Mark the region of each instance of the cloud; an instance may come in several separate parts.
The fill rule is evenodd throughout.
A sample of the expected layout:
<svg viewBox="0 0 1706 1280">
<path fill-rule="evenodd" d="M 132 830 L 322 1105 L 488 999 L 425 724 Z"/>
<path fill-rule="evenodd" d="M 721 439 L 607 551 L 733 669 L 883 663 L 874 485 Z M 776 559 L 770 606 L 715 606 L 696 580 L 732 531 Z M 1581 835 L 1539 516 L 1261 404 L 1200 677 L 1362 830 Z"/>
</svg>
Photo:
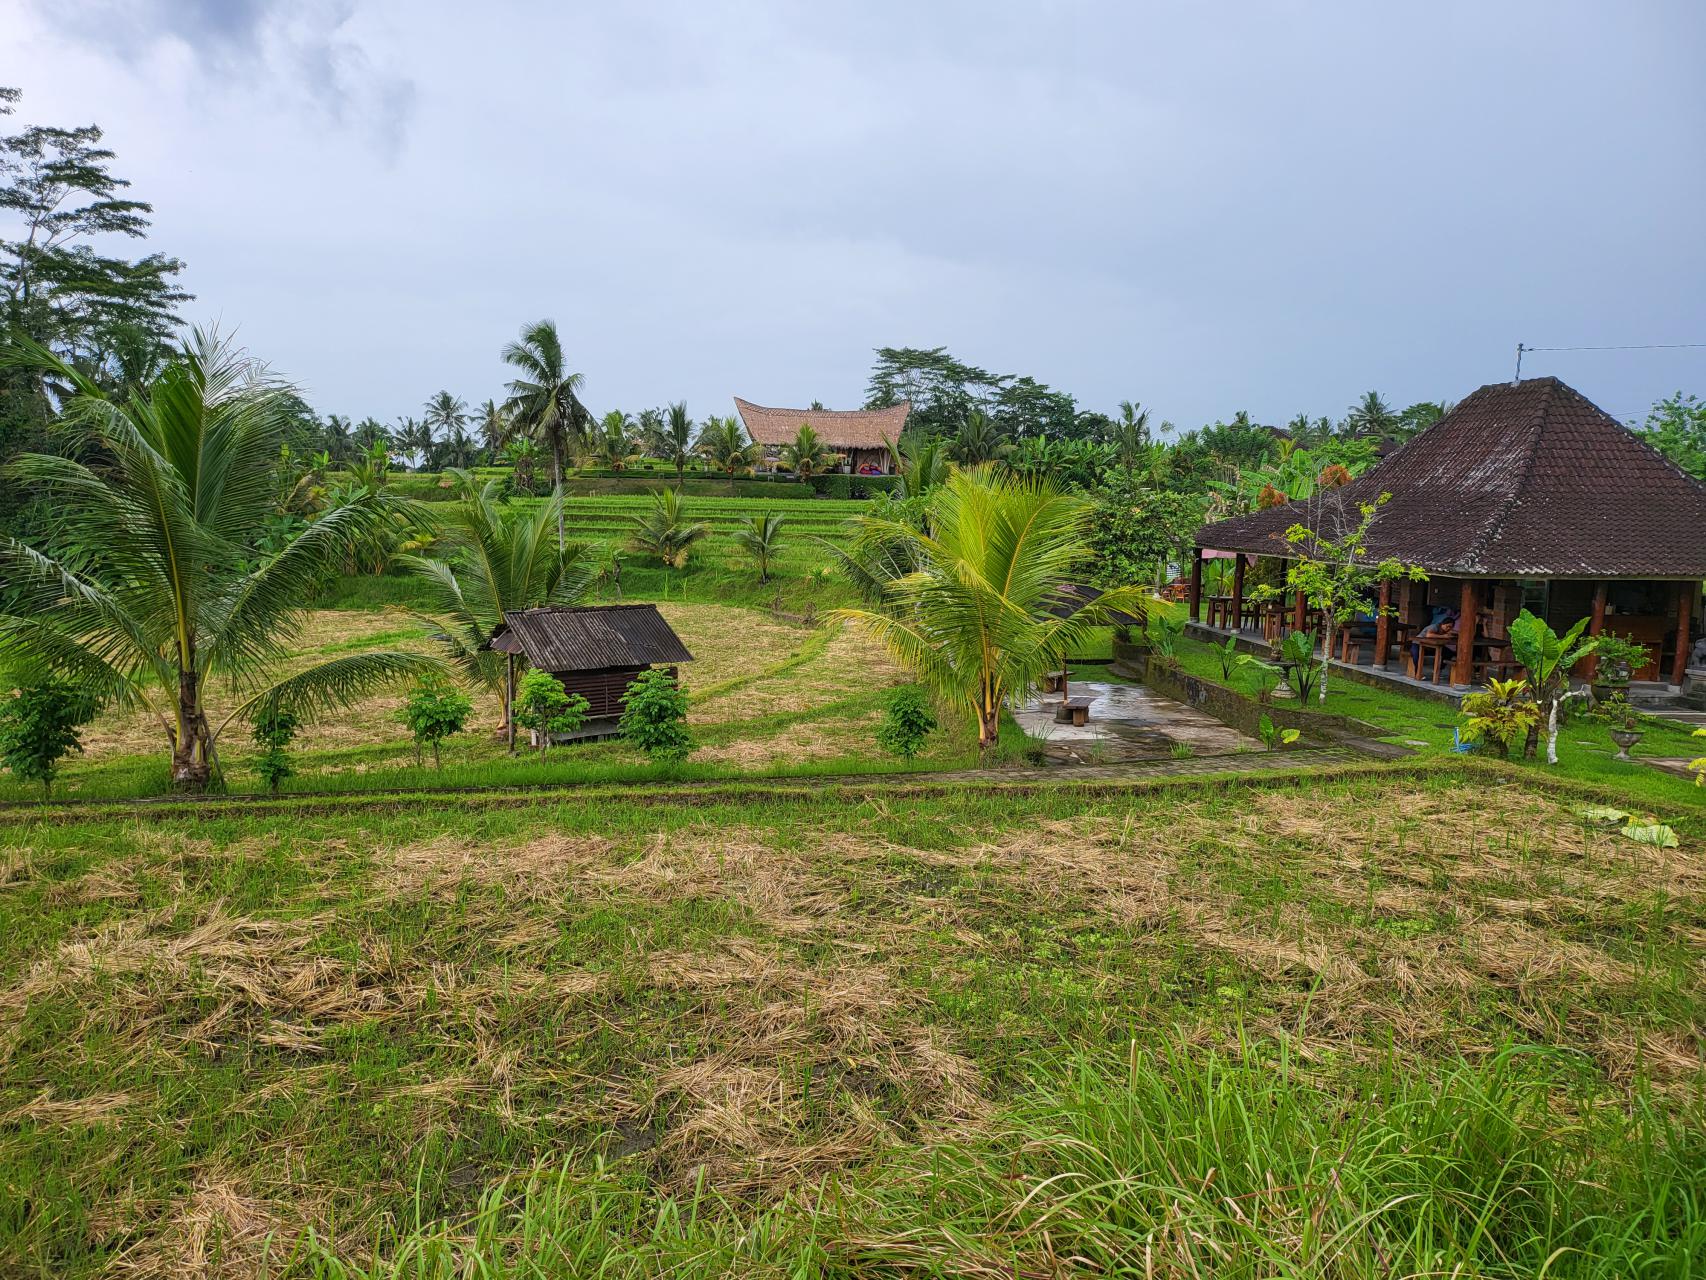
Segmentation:
<svg viewBox="0 0 1706 1280">
<path fill-rule="evenodd" d="M 413 79 L 376 64 L 353 30 L 357 16 L 355 0 L 63 0 L 50 4 L 42 0 L 37 6 L 44 20 L 63 36 L 132 63 L 141 63 L 166 42 L 182 48 L 215 84 L 261 81 L 296 104 L 306 106 L 330 125 L 360 132 L 385 154 L 394 157 L 404 141 L 418 94 Z"/>
</svg>

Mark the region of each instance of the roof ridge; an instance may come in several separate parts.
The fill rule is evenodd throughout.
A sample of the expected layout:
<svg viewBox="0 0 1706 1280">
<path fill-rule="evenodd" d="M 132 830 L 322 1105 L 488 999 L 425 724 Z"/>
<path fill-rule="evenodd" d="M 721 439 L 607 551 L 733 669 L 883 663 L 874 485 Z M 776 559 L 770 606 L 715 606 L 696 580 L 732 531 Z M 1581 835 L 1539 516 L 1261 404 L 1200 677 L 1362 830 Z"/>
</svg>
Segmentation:
<svg viewBox="0 0 1706 1280">
<path fill-rule="evenodd" d="M 1484 563 L 1483 554 L 1504 528 L 1506 520 L 1527 490 L 1532 477 L 1540 442 L 1557 388 L 1563 384 L 1555 377 L 1531 380 L 1541 385 L 1541 393 L 1536 410 L 1531 416 L 1530 429 L 1522 470 L 1510 492 L 1484 522 L 1482 528 L 1465 550 L 1465 563 L 1478 566 Z M 1520 380 L 1509 385 L 1520 386 Z"/>
</svg>

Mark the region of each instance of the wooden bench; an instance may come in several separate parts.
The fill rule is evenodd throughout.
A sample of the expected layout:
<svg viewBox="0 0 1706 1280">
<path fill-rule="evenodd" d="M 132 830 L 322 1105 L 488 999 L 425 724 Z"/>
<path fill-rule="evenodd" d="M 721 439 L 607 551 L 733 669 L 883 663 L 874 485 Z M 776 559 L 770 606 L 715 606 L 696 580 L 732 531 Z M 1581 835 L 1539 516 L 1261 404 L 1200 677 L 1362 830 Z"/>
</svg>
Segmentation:
<svg viewBox="0 0 1706 1280">
<path fill-rule="evenodd" d="M 1092 698 L 1081 697 L 1064 699 L 1055 712 L 1055 720 L 1060 723 L 1070 723 L 1077 727 L 1087 724 Z"/>
</svg>

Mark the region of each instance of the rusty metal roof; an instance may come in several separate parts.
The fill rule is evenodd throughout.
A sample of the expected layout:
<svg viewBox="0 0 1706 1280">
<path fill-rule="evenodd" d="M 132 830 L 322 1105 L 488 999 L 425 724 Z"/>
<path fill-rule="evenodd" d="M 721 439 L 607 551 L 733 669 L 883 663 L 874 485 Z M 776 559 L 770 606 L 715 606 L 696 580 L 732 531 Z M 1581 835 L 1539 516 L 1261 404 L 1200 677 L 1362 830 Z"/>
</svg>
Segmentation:
<svg viewBox="0 0 1706 1280">
<path fill-rule="evenodd" d="M 1391 494 L 1367 534 L 1368 556 L 1376 560 L 1391 557 L 1439 574 L 1488 577 L 1669 578 L 1688 580 L 1706 578 L 1706 488 L 1576 391 L 1554 377 L 1487 385 L 1465 398 L 1444 418 L 1325 500 L 1295 502 L 1204 526 L 1194 540 L 1200 548 L 1283 556 L 1292 552 L 1285 531 L 1298 523 L 1331 535 L 1359 520 L 1358 505 Z"/>
<path fill-rule="evenodd" d="M 490 647 L 500 652 L 522 654 L 535 669 L 556 672 L 641 667 L 692 661 L 694 657 L 652 603 L 597 606 L 548 606 L 504 613 L 505 626 L 494 638 Z"/>
</svg>

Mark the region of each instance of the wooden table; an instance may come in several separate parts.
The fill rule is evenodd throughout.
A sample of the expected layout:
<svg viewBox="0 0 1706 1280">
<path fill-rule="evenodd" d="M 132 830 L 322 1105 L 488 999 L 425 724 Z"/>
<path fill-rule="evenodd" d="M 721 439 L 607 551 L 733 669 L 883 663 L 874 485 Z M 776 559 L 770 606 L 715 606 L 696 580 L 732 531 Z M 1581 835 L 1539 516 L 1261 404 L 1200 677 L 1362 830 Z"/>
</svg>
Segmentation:
<svg viewBox="0 0 1706 1280">
<path fill-rule="evenodd" d="M 1417 648 L 1414 664 L 1409 673 L 1414 679 L 1421 679 L 1423 667 L 1430 653 L 1434 659 L 1431 681 L 1438 684 L 1446 661 L 1447 649 L 1455 650 L 1458 638 L 1454 632 L 1442 635 L 1437 634 L 1417 636 L 1412 642 Z"/>
</svg>

